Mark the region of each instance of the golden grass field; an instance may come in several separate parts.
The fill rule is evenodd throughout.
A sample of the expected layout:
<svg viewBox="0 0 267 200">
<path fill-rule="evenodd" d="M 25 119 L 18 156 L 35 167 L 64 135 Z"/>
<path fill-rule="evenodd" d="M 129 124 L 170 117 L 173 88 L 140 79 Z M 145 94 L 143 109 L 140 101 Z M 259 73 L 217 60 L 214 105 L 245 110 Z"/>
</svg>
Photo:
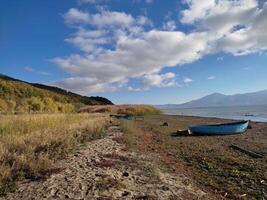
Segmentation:
<svg viewBox="0 0 267 200">
<path fill-rule="evenodd" d="M 70 152 L 81 143 L 102 137 L 105 129 L 110 121 L 108 114 L 128 114 L 137 116 L 141 115 L 156 114 L 160 113 L 157 109 L 148 105 L 108 105 L 102 106 L 98 106 L 88 106 L 82 109 L 79 114 L 72 113 L 70 114 L 32 114 L 10 115 L 0 115 L 0 196 L 4 195 L 9 192 L 15 190 L 16 181 L 24 178 L 31 179 L 40 179 L 50 174 L 51 167 L 56 160 L 62 159 Z"/>
<path fill-rule="evenodd" d="M 136 116 L 150 115 L 153 114 L 160 114 L 160 111 L 154 107 L 150 105 L 128 105 L 124 104 L 126 105 L 99 105 L 89 106 L 83 107 L 80 111 L 80 112 L 97 113 L 107 113 L 126 114 Z"/>
<path fill-rule="evenodd" d="M 81 143 L 98 138 L 103 136 L 105 127 L 106 127 L 109 121 L 107 115 L 101 114 L 90 114 L 84 113 L 82 114 L 41 114 L 9 115 L 0 115 L 0 192 L 0 196 L 15 189 L 15 182 L 21 178 L 38 179 L 49 173 L 49 169 L 56 160 L 64 158 L 67 153 L 71 151 Z"/>
</svg>

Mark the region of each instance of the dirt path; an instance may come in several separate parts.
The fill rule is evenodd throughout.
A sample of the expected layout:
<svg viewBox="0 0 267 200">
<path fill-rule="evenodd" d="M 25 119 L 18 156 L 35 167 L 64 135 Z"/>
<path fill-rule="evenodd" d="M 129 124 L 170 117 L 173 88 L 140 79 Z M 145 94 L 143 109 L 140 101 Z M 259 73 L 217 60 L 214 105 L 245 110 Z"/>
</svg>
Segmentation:
<svg viewBox="0 0 267 200">
<path fill-rule="evenodd" d="M 158 199 L 206 199 L 207 197 L 204 192 L 192 186 L 186 177 L 173 175 L 163 171 L 157 167 L 151 159 L 149 155 L 139 155 L 136 153 L 126 151 L 124 145 L 117 142 L 114 138 L 120 137 L 122 133 L 118 127 L 114 126 L 109 128 L 107 136 L 104 138 L 90 142 L 83 146 L 75 153 L 69 156 L 68 158 L 57 163 L 56 168 L 60 168 L 63 170 L 53 174 L 45 180 L 33 181 L 26 181 L 19 183 L 17 191 L 1 199 L 9 199 L 16 200 L 21 199 L 25 200 L 30 199 L 121 199 L 145 199 L 149 200 Z"/>
</svg>

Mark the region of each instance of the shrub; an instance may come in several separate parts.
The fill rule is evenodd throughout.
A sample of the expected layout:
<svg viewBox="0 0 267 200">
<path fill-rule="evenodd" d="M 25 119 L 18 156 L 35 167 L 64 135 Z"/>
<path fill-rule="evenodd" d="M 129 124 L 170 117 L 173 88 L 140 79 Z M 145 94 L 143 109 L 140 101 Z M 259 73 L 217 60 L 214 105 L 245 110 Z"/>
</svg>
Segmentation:
<svg viewBox="0 0 267 200">
<path fill-rule="evenodd" d="M 6 113 L 8 108 L 8 106 L 5 100 L 1 99 L 0 100 L 0 113 Z"/>
<path fill-rule="evenodd" d="M 38 98 L 36 97 L 31 97 L 29 101 L 30 109 L 35 112 L 37 111 L 41 111 L 43 110 L 45 106 L 43 102 Z"/>
<path fill-rule="evenodd" d="M 54 102 L 52 98 L 46 97 L 45 97 L 43 101 L 44 101 L 45 106 L 44 110 L 47 112 L 52 113 L 56 113 L 58 110 L 57 104 Z"/>
<path fill-rule="evenodd" d="M 6 101 L 7 105 L 7 112 L 10 113 L 14 113 L 15 112 L 16 102 L 12 100 L 8 100 Z"/>
</svg>

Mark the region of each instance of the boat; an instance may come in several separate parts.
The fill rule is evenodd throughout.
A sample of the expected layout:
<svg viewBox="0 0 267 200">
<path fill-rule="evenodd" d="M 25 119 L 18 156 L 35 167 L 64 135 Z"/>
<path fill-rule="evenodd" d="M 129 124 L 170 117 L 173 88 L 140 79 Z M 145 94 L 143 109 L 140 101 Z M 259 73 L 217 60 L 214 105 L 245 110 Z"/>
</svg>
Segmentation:
<svg viewBox="0 0 267 200">
<path fill-rule="evenodd" d="M 136 118 L 132 115 L 126 114 L 111 114 L 110 117 L 114 117 L 118 119 L 127 120 L 133 120 Z"/>
<path fill-rule="evenodd" d="M 223 135 L 236 134 L 245 132 L 249 125 L 249 121 L 241 121 L 237 122 L 220 124 L 214 124 L 202 125 L 198 125 L 190 126 L 189 130 L 190 130 L 191 133 L 201 135 Z"/>
</svg>

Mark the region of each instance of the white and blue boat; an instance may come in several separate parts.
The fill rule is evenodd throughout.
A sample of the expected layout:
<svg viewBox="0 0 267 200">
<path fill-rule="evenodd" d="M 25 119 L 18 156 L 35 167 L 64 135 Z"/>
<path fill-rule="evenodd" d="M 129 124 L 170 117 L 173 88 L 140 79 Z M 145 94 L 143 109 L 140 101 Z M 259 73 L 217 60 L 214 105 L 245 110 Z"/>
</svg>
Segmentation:
<svg viewBox="0 0 267 200">
<path fill-rule="evenodd" d="M 245 132 L 249 125 L 249 121 L 241 121 L 239 122 L 228 123 L 220 124 L 216 124 L 200 125 L 196 125 L 192 126 L 189 128 L 191 132 L 191 133 L 195 134 L 204 135 L 223 135 L 236 134 Z"/>
</svg>

